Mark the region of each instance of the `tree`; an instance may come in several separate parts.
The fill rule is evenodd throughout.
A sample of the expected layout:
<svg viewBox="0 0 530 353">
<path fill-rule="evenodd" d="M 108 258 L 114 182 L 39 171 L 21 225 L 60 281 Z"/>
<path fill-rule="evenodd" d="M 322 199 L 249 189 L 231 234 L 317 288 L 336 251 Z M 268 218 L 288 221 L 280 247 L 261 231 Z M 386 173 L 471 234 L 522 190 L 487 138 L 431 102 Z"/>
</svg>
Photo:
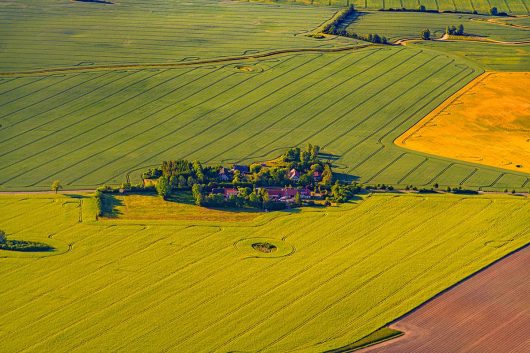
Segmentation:
<svg viewBox="0 0 530 353">
<path fill-rule="evenodd" d="M 62 189 L 61 181 L 59 180 L 55 180 L 51 185 L 51 190 L 55 192 L 57 195 L 58 190 Z"/>
<path fill-rule="evenodd" d="M 424 5 L 420 5 L 419 7 L 419 11 L 421 12 L 425 12 L 426 11 L 426 7 Z"/>
<path fill-rule="evenodd" d="M 431 38 L 431 33 L 429 29 L 425 29 L 420 33 L 421 39 L 426 40 L 430 40 Z"/>
<path fill-rule="evenodd" d="M 201 186 L 198 184 L 194 184 L 192 187 L 192 194 L 195 201 L 195 203 L 197 206 L 201 206 L 203 203 L 204 198 L 203 198 Z"/>
<path fill-rule="evenodd" d="M 161 176 L 158 180 L 157 185 L 156 183 L 156 188 L 158 195 L 162 197 L 165 201 L 166 200 L 170 193 L 170 186 L 167 177 Z"/>
<path fill-rule="evenodd" d="M 463 35 L 464 33 L 464 28 L 463 24 L 460 24 L 458 27 L 458 28 L 456 32 L 457 35 Z"/>
<path fill-rule="evenodd" d="M 0 244 L 5 244 L 7 240 L 6 234 L 5 231 L 1 230 L 0 231 Z"/>
<path fill-rule="evenodd" d="M 324 170 L 321 177 L 321 183 L 325 186 L 327 187 L 331 185 L 332 179 L 332 173 L 331 168 L 327 163 L 324 167 Z"/>
<path fill-rule="evenodd" d="M 497 16 L 498 14 L 498 9 L 496 7 L 492 7 L 489 12 L 489 14 L 493 16 Z"/>
<path fill-rule="evenodd" d="M 302 204 L 301 200 L 300 193 L 296 193 L 295 197 L 294 198 L 294 203 L 296 206 L 300 206 Z"/>
</svg>

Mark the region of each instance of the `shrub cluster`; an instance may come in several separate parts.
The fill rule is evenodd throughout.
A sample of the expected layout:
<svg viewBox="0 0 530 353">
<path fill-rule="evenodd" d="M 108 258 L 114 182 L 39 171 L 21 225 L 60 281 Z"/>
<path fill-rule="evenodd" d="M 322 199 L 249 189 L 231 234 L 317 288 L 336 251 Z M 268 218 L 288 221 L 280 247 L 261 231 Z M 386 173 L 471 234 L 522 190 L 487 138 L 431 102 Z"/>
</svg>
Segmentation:
<svg viewBox="0 0 530 353">
<path fill-rule="evenodd" d="M 463 24 L 459 24 L 458 28 L 453 25 L 451 26 L 447 26 L 445 32 L 446 34 L 451 35 L 464 35 L 464 28 Z"/>
<path fill-rule="evenodd" d="M 51 246 L 43 243 L 29 241 L 11 240 L 7 239 L 5 231 L 0 230 L 0 250 L 16 251 L 25 252 L 29 252 L 50 251 L 55 249 Z"/>
</svg>

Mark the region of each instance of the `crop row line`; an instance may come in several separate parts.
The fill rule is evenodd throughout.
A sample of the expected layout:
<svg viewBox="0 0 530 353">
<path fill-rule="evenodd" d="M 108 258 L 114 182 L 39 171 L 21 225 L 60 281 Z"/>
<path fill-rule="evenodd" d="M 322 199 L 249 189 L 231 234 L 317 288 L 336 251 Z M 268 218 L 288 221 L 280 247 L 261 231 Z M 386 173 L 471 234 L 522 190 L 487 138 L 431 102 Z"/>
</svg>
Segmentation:
<svg viewBox="0 0 530 353">
<path fill-rule="evenodd" d="M 91 170 L 84 174 L 69 182 L 69 184 L 73 184 L 80 179 L 98 170 L 102 167 L 108 166 L 109 165 L 124 157 L 126 155 L 122 155 L 112 160 L 107 162 L 103 165 L 99 165 L 98 168 Z M 97 153 L 102 153 L 111 148 L 113 148 L 128 141 L 122 141 L 102 151 Z M 147 132 L 155 128 L 153 127 L 149 129 L 141 132 L 132 137 L 134 138 Z M 147 145 L 145 144 L 137 148 L 133 151 L 137 151 Z M 281 87 L 283 88 L 286 87 L 293 82 Z M 171 117 L 165 120 L 166 121 L 170 120 L 174 117 Z M 340 57 L 343 58 L 349 54 L 346 54 Z M 194 119 L 193 122 L 197 122 L 197 119 Z M 181 112 L 176 115 L 182 114 L 184 112 Z M 227 93 L 226 89 L 225 91 L 221 93 Z M 306 77 L 312 73 L 310 73 L 305 76 Z M 129 154 L 132 152 L 128 152 L 125 154 Z M 185 126 L 189 123 L 185 123 L 184 126 Z M 213 86 L 210 84 L 209 88 Z M 182 126 L 178 128 L 179 130 Z M 160 137 L 164 138 L 165 136 Z M 308 88 L 304 88 L 304 90 L 306 89 Z M 210 100 L 211 98 L 207 99 Z M 337 59 L 338 60 L 341 58 Z"/>
<path fill-rule="evenodd" d="M 336 256 L 343 251 L 383 226 L 388 223 L 384 222 L 381 225 L 377 226 L 372 230 L 366 230 L 362 235 L 340 247 L 316 262 L 313 262 L 295 273 L 291 276 L 272 288 L 267 288 L 243 303 L 239 305 L 235 309 L 223 314 L 221 319 L 216 319 L 215 324 L 220 324 L 225 322 L 227 318 L 234 316 L 238 312 L 253 304 L 259 299 L 263 298 L 264 296 L 277 290 L 323 262 Z M 187 341 L 197 335 L 211 328 L 211 325 L 207 325 L 202 329 L 196 330 L 192 333 L 184 338 L 180 337 L 174 344 L 166 346 L 162 352 L 166 352 L 171 349 L 176 345 L 179 345 Z M 325 235 L 320 239 L 311 244 L 312 245 L 325 239 L 332 234 L 339 232 L 344 229 L 350 226 L 348 224 Z M 402 214 L 417 206 L 414 203 L 406 209 Z M 279 265 L 287 260 L 287 257 L 276 263 Z M 368 216 L 368 212 L 359 217 Z"/>
<path fill-rule="evenodd" d="M 194 122 L 196 122 L 204 118 L 209 114 L 238 100 L 252 93 L 254 91 L 247 91 L 222 104 L 216 108 L 212 109 L 205 113 L 184 124 L 184 125 L 170 131 L 166 134 L 160 137 L 159 140 L 172 134 Z M 189 140 L 202 132 L 198 131 L 195 135 L 163 149 L 153 154 L 132 166 L 129 166 L 129 169 L 133 169 L 139 167 L 147 162 L 151 159 L 166 152 L 175 147 Z M 312 59 L 304 62 L 293 68 L 267 80 L 260 85 L 260 88 L 276 80 L 301 67 L 312 61 L 317 59 L 320 55 L 318 55 Z M 219 124 L 235 113 L 231 113 L 230 115 L 216 122 L 215 124 Z M 121 173 L 108 178 L 105 182 L 106 183 L 121 174 Z M 241 110 L 258 101 L 259 100 L 249 103 L 238 110 Z M 281 62 L 284 63 L 296 57 L 295 55 Z"/>
<path fill-rule="evenodd" d="M 393 269 L 402 264 L 406 261 L 411 259 L 419 253 L 426 253 L 428 250 L 432 250 L 444 244 L 444 241 L 439 241 L 434 244 L 430 245 L 427 249 L 423 250 L 420 246 L 414 251 L 404 256 L 390 266 L 386 267 L 381 271 L 371 276 L 353 289 L 325 306 L 324 309 L 319 310 L 294 328 L 292 328 L 283 335 L 271 342 L 261 350 L 257 350 L 260 352 L 265 348 L 269 348 L 285 339 L 285 338 L 299 330 L 323 314 L 350 297 L 371 282 Z M 395 242 L 402 240 L 401 237 L 397 237 L 391 241 L 391 242 L 381 246 L 372 252 L 361 261 L 362 263 L 366 259 L 382 250 L 383 248 L 393 244 Z M 459 204 L 463 200 L 459 200 L 450 207 L 435 214 L 431 219 L 445 214 L 445 212 Z M 419 225 L 415 227 L 410 231 L 405 232 L 402 234 L 409 234 L 412 232 L 416 232 L 418 229 L 425 228 L 426 224 L 425 222 L 420 221 Z M 476 217 L 486 209 L 492 205 L 488 203 L 485 208 L 471 217 L 472 218 Z M 464 225 L 460 222 L 450 228 L 453 230 Z M 292 302 L 287 305 L 290 306 Z"/>
<path fill-rule="evenodd" d="M 107 81 L 100 85 L 88 91 L 83 92 L 82 96 L 75 97 L 70 100 L 66 101 L 60 102 L 60 104 L 50 108 L 46 111 L 33 114 L 23 119 L 18 120 L 5 128 L 6 129 L 15 127 L 22 123 L 50 112 L 56 109 L 66 105 L 72 102 L 77 100 L 82 99 L 94 92 L 102 88 L 110 85 L 122 79 L 127 78 L 132 75 L 139 71 L 133 71 L 124 76 L 119 76 L 114 79 Z M 89 107 L 97 104 L 102 100 L 110 96 L 106 96 L 100 99 L 80 107 L 70 112 L 54 118 L 46 120 L 45 122 L 39 125 L 35 126 L 23 131 L 16 134 L 10 134 L 10 136 L 4 140 L 3 139 L 0 143 L 4 143 L 30 132 L 52 123 L 62 118 Z M 109 72 L 99 77 L 105 76 L 111 72 Z"/>
<path fill-rule="evenodd" d="M 238 142 L 215 155 L 209 158 L 206 162 L 207 163 L 235 148 L 239 145 L 243 144 L 258 136 L 267 130 L 282 122 L 287 118 L 305 107 L 307 105 L 302 104 L 281 117 L 270 124 L 248 136 L 248 137 L 243 140 Z M 361 57 L 351 62 L 350 64 L 343 67 L 337 71 L 334 71 L 331 75 L 324 77 L 310 85 L 305 87 L 305 89 L 293 95 L 288 97 L 281 102 L 273 106 L 259 114 L 258 117 L 263 114 L 285 102 L 297 95 L 302 93 L 322 82 L 323 82 L 338 74 L 377 52 L 382 49 L 377 49 L 364 56 Z M 339 82 L 331 88 L 326 91 L 318 93 L 320 96 L 338 88 L 347 82 L 353 79 L 353 75 L 351 72 L 345 79 Z M 237 127 L 240 128 L 256 118 L 254 118 Z"/>
<path fill-rule="evenodd" d="M 164 297 L 157 298 L 156 304 L 151 303 L 151 305 L 145 307 L 143 310 L 135 312 L 135 316 L 130 316 L 120 322 L 115 328 L 126 324 L 137 318 L 139 316 L 149 311 L 155 310 L 172 298 L 174 298 L 178 294 L 182 294 L 182 292 L 191 290 L 196 286 L 211 278 L 227 269 L 227 266 L 214 266 L 216 269 L 205 275 L 199 280 L 181 289 L 177 292 L 171 292 Z M 97 333 L 88 338 L 86 338 L 76 345 L 74 349 L 78 349 L 99 336 Z M 313 224 L 321 220 L 321 218 L 315 218 L 315 220 L 301 228 L 301 231 L 309 227 Z M 153 328 L 152 330 L 144 331 L 141 336 L 135 336 L 135 340 L 140 339 L 157 328 Z M 274 262 L 257 272 L 263 272 L 272 267 L 276 264 Z M 206 297 L 204 301 L 211 301 L 212 297 Z M 229 289 L 233 290 L 236 286 L 232 284 Z M 180 319 L 179 316 L 173 320 Z M 228 267 L 232 267 L 235 263 Z M 120 347 L 115 350 L 118 350 L 122 347 Z M 248 277 L 243 280 L 246 281 Z"/>
<path fill-rule="evenodd" d="M 62 91 L 53 94 L 42 99 L 32 103 L 28 105 L 25 105 L 0 117 L 0 119 L 4 118 L 8 116 L 16 114 L 23 110 L 27 109 L 41 103 L 53 98 L 61 95 L 71 90 L 79 87 L 87 83 L 103 76 L 108 73 L 103 73 L 103 74 L 89 78 L 88 80 L 77 83 L 73 86 L 67 88 Z M 83 74 L 81 73 L 72 76 L 68 79 L 73 79 Z M 29 96 L 35 93 L 33 93 L 26 95 Z"/>
<path fill-rule="evenodd" d="M 387 73 L 390 72 L 400 65 L 399 64 L 380 74 L 371 79 L 349 92 L 345 95 L 331 102 L 317 112 L 312 114 L 311 116 L 305 119 L 302 123 L 297 126 L 292 128 L 284 133 L 268 145 L 273 146 L 275 142 L 283 138 L 292 134 L 295 130 L 300 128 L 308 123 L 331 107 L 347 97 L 351 96 L 359 90 L 374 82 Z M 387 60 L 388 60 L 399 53 L 405 49 L 400 49 L 389 55 L 379 61 L 374 63 L 360 73 L 359 76 L 349 78 L 351 79 L 357 79 L 371 70 Z M 244 157 L 240 160 L 244 160 L 254 155 L 258 151 L 262 149 L 259 146 L 258 148 L 249 153 Z M 412 57 L 410 57 L 404 60 L 407 61 Z"/>
<path fill-rule="evenodd" d="M 64 331 L 68 330 L 86 320 L 97 315 L 97 312 L 81 319 L 61 330 L 21 350 L 20 352 L 25 352 L 37 347 L 58 336 Z M 217 232 L 213 232 L 206 237 L 202 237 L 186 246 L 181 247 L 173 253 L 168 254 L 160 259 L 156 259 L 151 265 L 157 264 L 162 260 L 174 257 L 174 255 L 183 251 L 190 247 L 206 240 L 218 233 L 221 229 L 220 227 Z M 49 312 L 35 319 L 29 326 L 32 326 L 59 312 L 64 312 L 67 308 L 76 304 L 76 300 L 72 300 L 69 304 L 62 306 L 61 309 L 54 312 Z M 83 297 L 86 299 L 95 295 L 113 285 L 118 284 L 128 279 L 126 275 L 123 278 L 105 285 L 90 293 L 90 295 Z M 142 288 L 142 291 L 145 291 L 159 282 L 154 282 L 156 283 Z M 186 265 L 184 266 L 186 267 L 198 261 L 205 260 L 208 256 Z M 172 274 L 178 273 L 184 269 L 184 267 L 182 267 Z M 216 253 L 208 255 L 216 255 Z M 111 305 L 112 307 L 116 302 Z"/>
<path fill-rule="evenodd" d="M 386 242 L 383 244 L 379 241 L 374 240 L 379 247 L 365 255 L 361 260 L 347 266 L 331 274 L 323 281 L 312 287 L 308 290 L 304 291 L 294 299 L 289 300 L 286 304 L 261 320 L 249 327 L 245 327 L 245 331 L 232 336 L 230 339 L 211 349 L 211 351 L 218 350 L 225 347 L 236 339 L 239 339 L 249 334 L 265 323 L 268 320 L 276 316 L 295 304 L 306 298 L 332 281 L 342 276 L 353 269 L 358 267 L 380 251 L 382 249 L 389 246 L 402 239 L 404 235 L 409 234 L 418 228 L 427 224 L 420 220 L 415 220 L 412 227 L 402 230 L 399 235 Z M 361 240 L 389 223 L 384 222 L 383 224 L 368 231 L 362 236 L 349 243 L 338 251 L 341 252 L 355 244 L 360 238 Z M 440 211 L 431 218 L 437 217 L 458 204 L 460 200 L 446 208 Z M 286 334 L 277 338 L 273 343 L 278 342 L 296 330 L 289 329 Z M 414 208 L 415 204 L 400 213 L 401 215 Z M 273 344 L 269 344 L 263 348 L 270 348 Z M 316 315 L 323 312 L 320 309 Z M 370 282 L 366 281 L 361 287 Z M 220 322 L 224 321 L 225 316 Z"/>
<path fill-rule="evenodd" d="M 278 261 L 255 272 L 255 275 L 245 277 L 242 282 L 235 286 L 230 286 L 229 293 L 240 287 L 250 278 L 255 278 L 254 276 L 258 274 L 263 272 L 265 273 L 271 268 L 279 265 L 287 260 L 287 258 L 283 258 Z M 205 303 L 213 301 L 217 298 L 215 297 L 207 297 L 202 303 L 195 306 L 190 310 L 186 311 L 185 316 L 189 313 L 193 312 L 193 308 L 197 308 Z M 149 306 L 148 310 L 154 309 L 165 302 L 166 299 L 157 298 L 157 304 Z M 323 238 L 319 236 L 304 249 L 308 249 L 322 240 Z M 157 328 L 154 328 L 145 332 L 140 336 L 135 338 L 135 340 L 140 340 L 140 339 Z M 322 218 L 319 218 L 305 227 L 309 228 L 313 224 L 322 220 Z M 171 320 L 168 324 L 172 324 L 174 321 L 179 320 L 182 315 Z M 324 236 L 324 238 L 339 231 L 338 229 Z M 375 204 L 369 209 L 372 209 L 379 206 L 379 204 Z M 338 218 L 343 218 L 346 216 L 343 215 Z M 208 279 L 211 277 L 209 276 L 203 278 Z M 390 201 L 390 198 L 384 202 Z M 222 293 L 226 295 L 226 292 Z M 132 320 L 132 317 L 128 318 Z M 173 293 L 171 296 L 174 297 Z"/>
<path fill-rule="evenodd" d="M 350 173 L 355 169 L 359 167 L 365 163 L 372 158 L 387 146 L 381 141 L 396 129 L 390 129 L 387 133 L 383 135 L 378 138 L 378 144 L 382 146 L 370 154 L 364 159 L 359 162 L 348 170 L 348 173 Z M 460 75 L 466 69 L 462 69 L 446 80 L 445 80 L 443 84 L 434 88 L 426 94 L 421 98 L 416 101 L 417 102 L 421 101 L 426 98 L 433 93 L 440 87 L 444 85 Z M 342 156 L 357 147 L 382 130 L 386 127 L 386 124 L 369 135 L 359 142 L 355 144 L 348 149 L 342 155 Z M 402 121 L 398 126 L 409 120 L 413 117 L 420 111 L 426 107 L 438 98 L 434 97 L 427 102 L 413 113 L 407 118 Z M 410 108 L 406 108 L 403 112 L 396 116 L 397 117 L 392 118 L 390 122 L 397 120 L 397 119 Z M 432 74 L 436 74 L 449 65 L 454 61 L 452 59 L 449 63 Z M 408 106 L 411 107 L 415 106 L 417 104 L 413 104 Z M 455 84 L 461 81 L 459 80 Z M 466 77 L 470 75 L 468 74 Z"/>
<path fill-rule="evenodd" d="M 53 145 L 45 149 L 39 151 L 27 157 L 23 160 L 15 161 L 7 166 L 12 166 L 22 162 L 29 158 L 35 157 L 49 150 L 83 135 L 91 131 L 102 128 L 101 127 L 114 121 L 114 118 L 84 131 L 77 135 L 72 136 Z M 106 109 L 107 110 L 113 109 L 143 94 L 179 77 L 184 74 L 194 70 L 193 69 L 176 76 L 173 76 L 152 87 L 134 95 L 121 102 L 117 103 L 110 108 Z M 46 161 L 12 177 L 1 182 L 0 183 L 1 184 L 5 183 L 22 175 L 29 171 L 34 170 L 50 162 L 51 161 Z M 100 114 L 101 112 L 90 115 L 83 120 L 77 121 L 61 129 L 62 130 L 86 121 Z M 157 98 L 154 98 L 138 107 L 121 114 L 119 117 L 122 117 L 131 112 L 153 102 Z M 134 85 L 158 75 L 167 71 L 168 70 L 164 70 L 142 79 L 133 84 Z M 26 144 L 22 147 L 29 145 L 57 133 L 56 131 Z M 68 151 L 61 156 L 63 156 L 71 153 L 73 151 Z M 15 151 L 21 147 L 19 147 L 9 152 Z M 58 159 L 60 157 L 54 157 L 54 159 Z M 0 155 L 1 156 L 8 154 L 6 153 Z"/>
</svg>

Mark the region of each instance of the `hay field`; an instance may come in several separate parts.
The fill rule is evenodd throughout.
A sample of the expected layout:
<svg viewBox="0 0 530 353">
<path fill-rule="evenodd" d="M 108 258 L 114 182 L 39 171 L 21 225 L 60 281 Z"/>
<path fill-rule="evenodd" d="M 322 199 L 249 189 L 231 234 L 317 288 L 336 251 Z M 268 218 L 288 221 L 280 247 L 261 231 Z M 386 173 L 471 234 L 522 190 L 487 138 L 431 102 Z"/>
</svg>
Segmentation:
<svg viewBox="0 0 530 353">
<path fill-rule="evenodd" d="M 528 100 L 527 89 L 530 84 L 530 73 L 490 73 L 483 75 L 458 92 L 446 102 L 397 139 L 395 144 L 411 149 L 461 160 L 530 173 L 530 104 Z"/>
<path fill-rule="evenodd" d="M 250 223 L 197 221 L 193 223 L 176 221 L 157 222 L 131 219 L 94 221 L 94 211 L 91 199 L 77 196 L 52 196 L 0 195 L 0 225 L 13 238 L 31 238 L 44 242 L 54 242 L 60 250 L 54 254 L 34 254 L 18 259 L 8 252 L 0 252 L 1 305 L 0 309 L 2 350 L 10 352 L 86 352 L 101 351 L 134 352 L 291 351 L 318 352 L 346 345 L 368 334 L 411 309 L 450 285 L 505 254 L 529 242 L 530 203 L 523 197 L 493 196 L 461 197 L 453 195 L 374 195 L 359 203 L 323 209 L 305 209 L 295 213 L 279 212 L 263 214 Z M 249 245 L 264 239 L 279 245 L 279 252 L 261 255 Z"/>
</svg>

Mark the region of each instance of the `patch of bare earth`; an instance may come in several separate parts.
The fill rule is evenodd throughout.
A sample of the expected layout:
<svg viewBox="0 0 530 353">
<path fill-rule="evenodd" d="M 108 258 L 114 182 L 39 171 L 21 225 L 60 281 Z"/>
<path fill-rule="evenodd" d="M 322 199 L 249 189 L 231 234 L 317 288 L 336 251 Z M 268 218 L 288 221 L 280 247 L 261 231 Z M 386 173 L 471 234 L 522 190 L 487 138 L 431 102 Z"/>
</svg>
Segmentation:
<svg viewBox="0 0 530 353">
<path fill-rule="evenodd" d="M 526 353 L 530 351 L 530 247 L 527 246 L 446 292 L 389 326 L 404 332 L 404 336 L 358 351 L 377 353 L 462 353 L 466 352 L 481 353 Z"/>
</svg>

